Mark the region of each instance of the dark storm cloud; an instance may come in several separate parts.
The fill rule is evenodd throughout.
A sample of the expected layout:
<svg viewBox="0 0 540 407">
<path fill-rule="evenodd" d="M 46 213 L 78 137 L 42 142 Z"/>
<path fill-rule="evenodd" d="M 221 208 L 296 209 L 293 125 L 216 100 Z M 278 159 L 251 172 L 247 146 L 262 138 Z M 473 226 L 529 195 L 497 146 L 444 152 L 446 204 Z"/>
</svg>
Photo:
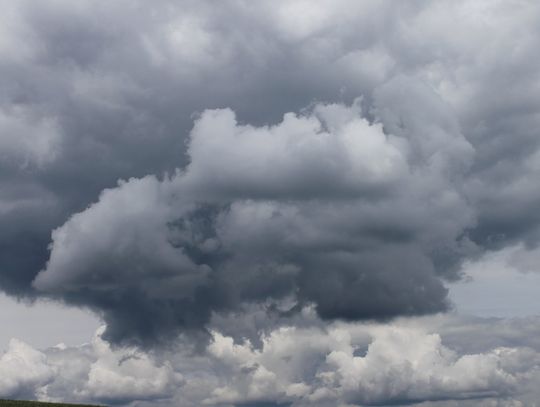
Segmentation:
<svg viewBox="0 0 540 407">
<path fill-rule="evenodd" d="M 278 121 L 283 113 L 300 109 L 315 99 L 331 100 L 337 98 L 344 83 L 338 77 L 331 57 L 315 70 L 310 69 L 314 55 L 300 55 L 294 49 L 301 38 L 289 38 L 288 31 L 296 27 L 276 27 L 278 17 L 241 3 L 229 2 L 218 8 L 198 2 L 155 1 L 151 6 L 139 1 L 103 2 L 6 2 L 2 35 L 0 72 L 2 137 L 0 144 L 2 191 L 14 182 L 23 194 L 2 196 L 2 207 L 11 210 L 21 198 L 29 204 L 23 210 L 17 204 L 16 212 L 23 212 L 15 229 L 28 230 L 26 235 L 8 226 L 16 215 L 2 211 L 1 241 L 3 287 L 10 292 L 22 294 L 28 291 L 29 283 L 46 261 L 45 237 L 72 213 L 82 209 L 95 199 L 103 188 L 116 185 L 117 179 L 162 172 L 184 165 L 184 141 L 192 125 L 192 114 L 207 108 L 229 106 L 235 109 L 241 117 L 259 123 Z M 44 227 L 35 227 L 35 217 L 40 217 Z M 355 84 L 349 95 L 356 97 L 359 93 Z M 46 211 L 41 206 L 45 197 L 49 204 Z"/>
<path fill-rule="evenodd" d="M 202 2 L 39 2 L 7 2 L 0 44 L 0 283 L 3 290 L 16 295 L 47 295 L 97 311 L 108 323 L 106 339 L 147 344 L 185 332 L 200 333 L 214 313 L 236 311 L 252 303 L 290 302 L 292 310 L 314 303 L 321 318 L 367 319 L 436 312 L 448 308 L 443 280 L 458 278 L 460 261 L 489 247 L 524 242 L 534 248 L 539 238 L 537 209 L 540 199 L 534 180 L 540 175 L 538 124 L 538 59 L 531 57 L 538 47 L 538 7 L 528 2 L 486 4 L 475 2 L 299 2 L 222 2 L 218 5 Z"/>
<path fill-rule="evenodd" d="M 471 222 L 471 210 L 453 183 L 470 160 L 472 150 L 450 118 L 435 115 L 446 107 L 421 86 L 404 78 L 395 79 L 380 89 L 401 107 L 396 94 L 406 93 L 420 110 L 407 109 L 401 135 L 385 135 L 382 123 L 364 120 L 359 105 L 317 105 L 303 115 L 287 114 L 278 125 L 259 127 L 238 124 L 232 110 L 204 111 L 196 122 L 186 151 L 190 161 L 186 169 L 160 181 L 154 177 L 132 179 L 102 193 L 98 202 L 74 216 L 53 232 L 50 261 L 33 283 L 38 290 L 101 311 L 109 326 L 104 337 L 114 341 L 137 341 L 146 345 L 171 334 L 204 328 L 213 313 L 239 309 L 244 304 L 291 298 L 298 305 L 314 303 L 321 318 L 369 319 L 435 312 L 446 309 L 446 291 L 437 275 L 451 277 L 454 270 L 434 267 L 439 251 L 459 252 L 461 230 Z M 419 134 L 424 125 L 430 128 L 426 149 L 408 133 Z M 393 119 L 403 113 L 388 103 L 386 113 Z"/>
</svg>

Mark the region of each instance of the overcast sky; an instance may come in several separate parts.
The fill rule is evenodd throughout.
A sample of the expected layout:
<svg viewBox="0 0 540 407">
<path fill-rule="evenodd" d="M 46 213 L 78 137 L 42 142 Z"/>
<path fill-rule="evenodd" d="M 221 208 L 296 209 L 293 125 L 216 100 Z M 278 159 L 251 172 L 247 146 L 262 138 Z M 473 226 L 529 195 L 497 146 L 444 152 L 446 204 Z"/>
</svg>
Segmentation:
<svg viewBox="0 0 540 407">
<path fill-rule="evenodd" d="M 540 397 L 540 211 L 540 6 L 533 0 L 420 1 L 282 0 L 272 1 L 0 0 L 0 355 L 0 397 L 99 403 L 123 406 L 331 406 L 416 405 L 426 407 L 477 406 L 533 406 Z"/>
</svg>

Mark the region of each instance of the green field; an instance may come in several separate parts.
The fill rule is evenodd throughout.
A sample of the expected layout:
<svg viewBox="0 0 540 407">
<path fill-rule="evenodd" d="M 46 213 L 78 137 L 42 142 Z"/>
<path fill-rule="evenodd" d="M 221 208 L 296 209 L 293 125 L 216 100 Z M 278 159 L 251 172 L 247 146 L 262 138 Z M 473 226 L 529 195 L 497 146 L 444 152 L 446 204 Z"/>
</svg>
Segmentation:
<svg viewBox="0 0 540 407">
<path fill-rule="evenodd" d="M 0 407 L 100 407 L 93 405 L 69 404 L 57 403 L 49 403 L 30 401 L 26 401 L 4 400 L 0 400 Z"/>
</svg>

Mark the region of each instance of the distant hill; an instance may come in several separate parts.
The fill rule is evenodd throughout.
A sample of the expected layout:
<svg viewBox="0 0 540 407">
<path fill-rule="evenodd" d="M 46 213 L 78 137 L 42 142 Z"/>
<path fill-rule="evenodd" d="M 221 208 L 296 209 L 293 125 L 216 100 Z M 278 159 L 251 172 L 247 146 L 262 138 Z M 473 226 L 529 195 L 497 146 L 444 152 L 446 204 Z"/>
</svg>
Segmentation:
<svg viewBox="0 0 540 407">
<path fill-rule="evenodd" d="M 101 406 L 91 405 L 73 404 L 55 403 L 51 403 L 31 401 L 26 401 L 4 400 L 0 400 L 0 407 L 103 407 Z"/>
</svg>

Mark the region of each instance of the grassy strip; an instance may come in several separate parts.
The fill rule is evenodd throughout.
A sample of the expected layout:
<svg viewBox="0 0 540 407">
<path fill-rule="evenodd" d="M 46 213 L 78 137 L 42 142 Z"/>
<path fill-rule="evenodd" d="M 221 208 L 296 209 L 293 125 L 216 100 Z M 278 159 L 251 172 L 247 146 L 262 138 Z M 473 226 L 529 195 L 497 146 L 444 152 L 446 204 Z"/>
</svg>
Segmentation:
<svg viewBox="0 0 540 407">
<path fill-rule="evenodd" d="M 29 401 L 7 400 L 0 400 L 0 407 L 99 407 L 101 406 L 89 405 L 73 404 L 53 403 L 41 402 Z"/>
</svg>

